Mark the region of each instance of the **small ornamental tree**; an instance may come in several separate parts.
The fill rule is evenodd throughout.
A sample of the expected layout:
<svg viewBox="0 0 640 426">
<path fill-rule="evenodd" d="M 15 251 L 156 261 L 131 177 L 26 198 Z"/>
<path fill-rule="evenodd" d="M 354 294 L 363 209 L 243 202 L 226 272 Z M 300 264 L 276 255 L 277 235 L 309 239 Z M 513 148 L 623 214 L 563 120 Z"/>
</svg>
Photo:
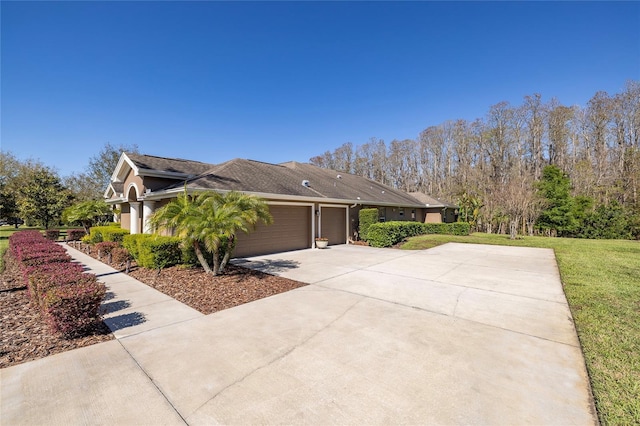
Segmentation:
<svg viewBox="0 0 640 426">
<path fill-rule="evenodd" d="M 72 206 L 64 210 L 62 217 L 64 222 L 71 225 L 82 225 L 86 234 L 89 234 L 91 225 L 92 226 L 111 213 L 111 208 L 102 200 L 91 200 L 75 204 Z"/>
</svg>

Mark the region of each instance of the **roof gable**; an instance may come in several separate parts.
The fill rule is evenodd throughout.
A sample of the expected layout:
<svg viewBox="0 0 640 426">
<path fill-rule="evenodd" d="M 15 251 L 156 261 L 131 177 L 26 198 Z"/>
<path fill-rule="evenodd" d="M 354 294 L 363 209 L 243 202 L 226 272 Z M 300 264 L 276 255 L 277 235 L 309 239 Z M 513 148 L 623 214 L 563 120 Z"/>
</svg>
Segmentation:
<svg viewBox="0 0 640 426">
<path fill-rule="evenodd" d="M 150 176 L 181 180 L 198 175 L 214 166 L 211 164 L 189 160 L 168 158 L 148 155 L 123 152 L 113 173 L 111 179 L 112 182 L 123 182 L 130 171 L 133 171 L 135 176 Z"/>
</svg>

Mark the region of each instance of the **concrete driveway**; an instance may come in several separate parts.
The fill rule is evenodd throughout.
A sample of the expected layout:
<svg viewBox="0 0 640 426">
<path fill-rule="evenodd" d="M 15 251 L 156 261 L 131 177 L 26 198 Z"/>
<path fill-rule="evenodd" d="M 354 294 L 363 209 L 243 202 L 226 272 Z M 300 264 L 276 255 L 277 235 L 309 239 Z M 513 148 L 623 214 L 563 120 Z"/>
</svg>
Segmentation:
<svg viewBox="0 0 640 426">
<path fill-rule="evenodd" d="M 186 317 L 172 324 L 145 328 L 135 333 L 120 332 L 117 340 L 1 370 L 2 388 L 2 420 L 28 424 L 38 419 L 89 424 L 139 423 L 160 424 L 526 424 L 596 424 L 584 363 L 552 250 L 474 245 L 449 244 L 425 251 L 402 251 L 353 246 L 334 246 L 324 250 L 307 250 L 238 260 L 241 264 L 312 284 L 302 288 L 206 316 Z M 57 390 L 57 404 L 50 406 L 32 397 L 17 398 L 14 393 L 37 387 Z M 55 368 L 64 373 L 57 379 Z"/>
</svg>

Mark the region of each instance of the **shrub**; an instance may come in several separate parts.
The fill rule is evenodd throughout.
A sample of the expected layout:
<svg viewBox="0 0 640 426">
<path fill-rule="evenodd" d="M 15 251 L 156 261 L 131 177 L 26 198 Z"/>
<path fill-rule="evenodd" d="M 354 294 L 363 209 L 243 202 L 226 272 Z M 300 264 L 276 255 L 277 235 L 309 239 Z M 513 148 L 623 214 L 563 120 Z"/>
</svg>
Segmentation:
<svg viewBox="0 0 640 426">
<path fill-rule="evenodd" d="M 139 248 L 141 244 L 141 241 L 147 239 L 152 236 L 148 234 L 131 234 L 129 235 L 125 235 L 122 242 L 123 247 L 127 250 L 133 258 L 137 260 L 139 256 Z"/>
<path fill-rule="evenodd" d="M 111 252 L 112 257 L 112 261 L 113 263 L 122 265 L 126 263 L 127 261 L 132 260 L 132 256 L 130 254 L 128 250 L 123 247 L 115 247 Z"/>
<path fill-rule="evenodd" d="M 81 265 L 67 262 L 61 263 L 54 263 L 25 268 L 25 275 L 30 297 L 37 305 L 42 306 L 42 300 L 45 294 L 50 288 L 68 284 L 74 284 L 84 279 L 90 274 L 85 274 Z"/>
<path fill-rule="evenodd" d="M 456 222 L 454 223 L 428 223 L 424 224 L 425 228 L 424 234 L 435 234 L 458 235 L 469 235 L 470 229 L 470 224 L 467 222 Z"/>
<path fill-rule="evenodd" d="M 11 260 L 17 262 L 33 303 L 41 308 L 44 317 L 54 332 L 61 332 L 67 335 L 75 334 L 91 323 L 98 320 L 98 309 L 106 290 L 104 284 L 98 283 L 96 275 L 84 273 L 81 265 L 70 262 L 71 258 L 61 246 L 44 238 L 38 231 L 24 231 L 13 234 L 9 240 L 9 247 Z"/>
<path fill-rule="evenodd" d="M 89 274 L 84 274 L 83 279 L 73 284 L 66 284 L 48 289 L 43 299 L 43 312 L 47 322 L 54 332 L 60 332 L 68 336 L 78 333 L 98 320 L 99 306 L 106 292 L 106 288 L 104 284 L 97 282 L 96 277 Z"/>
<path fill-rule="evenodd" d="M 45 230 L 45 238 L 52 241 L 57 241 L 60 235 L 60 231 L 56 229 Z"/>
<path fill-rule="evenodd" d="M 67 235 L 66 240 L 69 241 L 78 241 L 82 239 L 86 234 L 84 230 L 82 229 L 71 229 L 67 230 Z"/>
<path fill-rule="evenodd" d="M 368 232 L 368 241 L 371 246 L 376 247 L 389 247 L 400 242 L 409 237 L 425 234 L 469 235 L 470 229 L 470 224 L 466 222 L 446 223 L 425 223 L 404 221 L 391 221 L 393 222 L 379 223 L 371 225 Z"/>
<path fill-rule="evenodd" d="M 400 242 L 409 237 L 423 234 L 425 229 L 424 224 L 419 222 L 401 221 L 392 221 L 390 222 L 376 223 L 370 226 L 368 232 L 368 241 L 371 246 L 376 247 L 389 247 Z"/>
<path fill-rule="evenodd" d="M 103 237 L 103 241 L 108 242 L 115 242 L 122 243 L 124 236 L 129 234 L 129 231 L 118 227 L 109 226 L 104 229 L 102 233 Z"/>
<path fill-rule="evenodd" d="M 124 247 L 129 251 L 139 266 L 152 269 L 161 269 L 181 263 L 182 253 L 180 245 L 181 240 L 177 237 L 173 237 L 144 234 L 127 235 L 123 242 Z"/>
<path fill-rule="evenodd" d="M 371 225 L 378 223 L 379 214 L 377 209 L 373 208 L 369 208 L 367 209 L 361 209 L 359 212 L 359 235 L 360 239 L 364 241 L 368 241 L 369 230 Z"/>
<path fill-rule="evenodd" d="M 119 243 L 110 241 L 103 241 L 105 242 L 98 243 L 94 246 L 100 255 L 107 255 L 113 251 L 116 248 L 120 247 Z"/>
<path fill-rule="evenodd" d="M 94 244 L 105 241 L 112 242 L 122 242 L 125 235 L 129 235 L 129 231 L 123 229 L 118 226 L 97 226 L 91 228 L 88 240 L 89 243 Z"/>
</svg>

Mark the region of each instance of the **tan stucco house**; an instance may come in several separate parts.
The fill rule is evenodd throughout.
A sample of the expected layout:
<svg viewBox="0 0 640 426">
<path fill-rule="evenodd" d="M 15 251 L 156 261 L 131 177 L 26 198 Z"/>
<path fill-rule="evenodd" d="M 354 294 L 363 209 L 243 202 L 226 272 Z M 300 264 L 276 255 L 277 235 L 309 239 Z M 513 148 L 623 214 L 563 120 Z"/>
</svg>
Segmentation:
<svg viewBox="0 0 640 426">
<path fill-rule="evenodd" d="M 149 233 L 148 219 L 156 209 L 166 204 L 186 189 L 190 193 L 211 190 L 224 192 L 234 190 L 256 195 L 266 200 L 274 220 L 272 225 L 266 226 L 259 224 L 253 233 L 239 235 L 235 255 L 241 257 L 315 247 L 315 237 L 327 237 L 330 245 L 346 243 L 357 236 L 359 211 L 363 208 L 378 208 L 381 220 L 436 221 L 435 215 L 430 215 L 430 209 L 443 210 L 440 206 L 432 207 L 408 194 L 362 177 L 321 168 L 305 163 L 292 162 L 273 164 L 243 159 L 234 159 L 218 165 L 194 161 L 128 153 L 124 152 L 121 156 L 104 195 L 108 203 L 120 209 L 121 226 L 133 233 Z"/>
</svg>

